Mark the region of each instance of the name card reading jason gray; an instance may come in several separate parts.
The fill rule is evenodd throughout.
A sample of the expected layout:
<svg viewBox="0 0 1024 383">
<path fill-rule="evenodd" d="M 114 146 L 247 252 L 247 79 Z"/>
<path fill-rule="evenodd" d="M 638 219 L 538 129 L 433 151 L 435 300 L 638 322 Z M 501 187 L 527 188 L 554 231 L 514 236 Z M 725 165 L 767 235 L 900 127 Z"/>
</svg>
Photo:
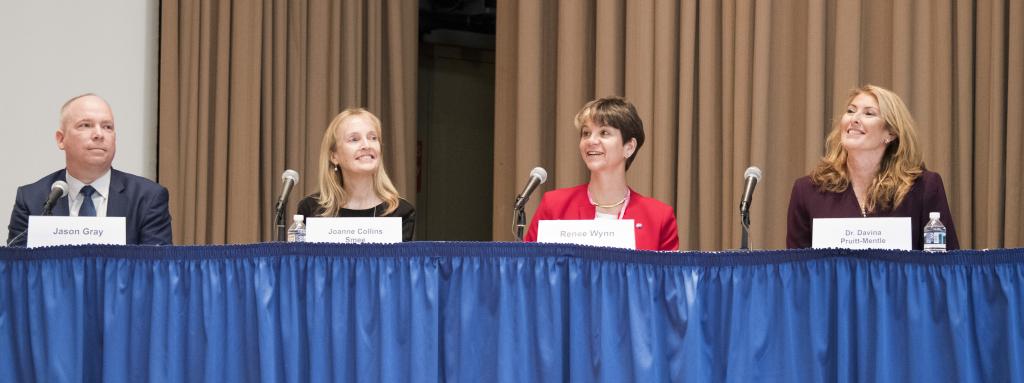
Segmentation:
<svg viewBox="0 0 1024 383">
<path fill-rule="evenodd" d="M 306 242 L 338 243 L 400 243 L 402 239 L 402 223 L 400 217 L 379 217 L 375 218 L 367 217 L 309 217 L 307 221 Z"/>
<path fill-rule="evenodd" d="M 30 216 L 29 220 L 26 247 L 31 248 L 45 246 L 97 244 L 107 244 L 122 245 L 126 244 L 126 217 L 82 217 L 60 216 Z"/>
<path fill-rule="evenodd" d="M 878 249 L 905 250 L 912 250 L 911 218 L 907 217 L 873 218 L 825 218 L 813 220 L 812 235 L 812 248 Z"/>
<path fill-rule="evenodd" d="M 634 220 L 602 220 L 541 220 L 538 224 L 538 242 L 545 243 L 561 243 L 636 249 L 634 225 Z"/>
</svg>

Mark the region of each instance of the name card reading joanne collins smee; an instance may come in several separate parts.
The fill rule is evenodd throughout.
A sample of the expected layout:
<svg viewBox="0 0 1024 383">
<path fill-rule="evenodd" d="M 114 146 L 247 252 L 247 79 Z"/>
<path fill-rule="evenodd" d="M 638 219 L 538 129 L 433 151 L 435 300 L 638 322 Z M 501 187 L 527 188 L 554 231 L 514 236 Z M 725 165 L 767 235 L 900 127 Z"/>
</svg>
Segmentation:
<svg viewBox="0 0 1024 383">
<path fill-rule="evenodd" d="M 812 233 L 812 248 L 876 249 L 906 250 L 912 250 L 911 218 L 907 217 L 898 217 L 880 218 L 872 217 L 870 218 L 821 218 L 813 220 Z"/>
<path fill-rule="evenodd" d="M 307 222 L 306 242 L 338 243 L 402 243 L 402 222 L 400 217 L 312 217 L 308 217 Z"/>
<path fill-rule="evenodd" d="M 29 216 L 27 240 L 27 248 L 64 245 L 105 244 L 122 245 L 126 244 L 126 217 L 88 217 L 66 216 Z"/>
<path fill-rule="evenodd" d="M 634 225 L 634 220 L 629 219 L 621 220 L 602 220 L 541 220 L 538 224 L 538 242 L 545 243 L 563 243 L 633 249 L 636 248 Z"/>
</svg>

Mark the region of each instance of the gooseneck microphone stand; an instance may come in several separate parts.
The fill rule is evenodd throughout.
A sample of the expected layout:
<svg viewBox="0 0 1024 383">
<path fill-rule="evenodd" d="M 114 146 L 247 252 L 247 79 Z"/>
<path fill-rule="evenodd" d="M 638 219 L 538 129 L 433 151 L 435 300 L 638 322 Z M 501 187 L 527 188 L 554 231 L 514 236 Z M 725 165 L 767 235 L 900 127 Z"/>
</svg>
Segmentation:
<svg viewBox="0 0 1024 383">
<path fill-rule="evenodd" d="M 526 224 L 525 219 L 525 202 L 521 196 L 517 196 L 514 206 L 513 223 L 513 233 L 516 240 L 522 242 Z"/>
<path fill-rule="evenodd" d="M 277 241 L 284 242 L 287 240 L 287 234 L 285 222 L 286 222 L 286 213 L 285 215 L 286 206 L 278 205 L 275 201 L 274 207 L 275 211 L 274 226 L 273 226 L 276 232 Z"/>
<path fill-rule="evenodd" d="M 749 210 L 741 208 L 740 217 L 741 215 L 741 224 L 742 228 L 741 235 L 741 239 L 740 250 L 749 250 L 749 227 L 750 225 Z"/>
</svg>

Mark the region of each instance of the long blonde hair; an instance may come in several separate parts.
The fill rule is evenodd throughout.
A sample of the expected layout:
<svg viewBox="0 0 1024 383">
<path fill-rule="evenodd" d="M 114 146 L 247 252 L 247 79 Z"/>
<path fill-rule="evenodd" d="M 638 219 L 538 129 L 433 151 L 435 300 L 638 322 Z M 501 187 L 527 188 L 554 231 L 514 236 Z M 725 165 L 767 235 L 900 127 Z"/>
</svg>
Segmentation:
<svg viewBox="0 0 1024 383">
<path fill-rule="evenodd" d="M 334 216 L 347 202 L 349 197 L 344 189 L 344 179 L 342 170 L 330 161 L 332 153 L 336 150 L 336 132 L 349 117 L 364 116 L 370 120 L 378 136 L 382 137 L 380 120 L 373 114 L 362 108 L 349 108 L 338 114 L 331 122 L 323 135 L 319 159 L 319 175 L 318 179 L 319 195 L 318 203 L 323 210 L 320 216 Z M 373 177 L 374 189 L 377 195 L 388 205 L 384 214 L 391 214 L 399 205 L 399 194 L 384 170 L 383 156 L 381 156 L 378 169 Z"/>
<path fill-rule="evenodd" d="M 907 107 L 898 95 L 886 89 L 869 84 L 851 91 L 847 105 L 858 95 L 868 94 L 874 97 L 879 104 L 880 114 L 886 123 L 886 127 L 896 138 L 887 145 L 882 158 L 879 171 L 868 188 L 865 210 L 869 212 L 887 211 L 899 206 L 923 171 L 924 165 L 918 146 L 915 124 Z M 847 169 L 848 153 L 841 143 L 841 112 L 834 121 L 833 128 L 826 141 L 826 154 L 810 174 L 811 180 L 821 191 L 836 192 L 843 192 L 851 185 Z"/>
</svg>

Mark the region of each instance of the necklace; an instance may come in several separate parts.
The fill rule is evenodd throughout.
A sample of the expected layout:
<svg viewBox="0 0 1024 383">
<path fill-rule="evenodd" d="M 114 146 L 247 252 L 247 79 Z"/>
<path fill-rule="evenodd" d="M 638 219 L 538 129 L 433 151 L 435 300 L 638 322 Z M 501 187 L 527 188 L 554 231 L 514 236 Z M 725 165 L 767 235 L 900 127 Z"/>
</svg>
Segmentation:
<svg viewBox="0 0 1024 383">
<path fill-rule="evenodd" d="M 597 203 L 592 200 L 589 202 L 594 206 L 600 208 L 611 208 L 616 207 L 623 204 L 626 201 L 627 197 L 624 197 L 624 198 L 617 202 L 613 204 L 601 204 Z"/>
<path fill-rule="evenodd" d="M 628 187 L 626 193 L 622 199 L 615 203 L 611 204 L 600 204 L 594 201 L 588 189 L 588 197 L 590 204 L 598 208 L 611 208 L 616 207 L 625 203 L 628 199 L 630 194 Z"/>
<path fill-rule="evenodd" d="M 623 219 L 624 215 L 629 203 L 630 194 L 630 190 L 627 186 L 625 197 L 617 203 L 608 205 L 602 205 L 595 202 L 588 187 L 587 192 L 589 203 L 595 207 L 595 213 L 597 208 L 610 208 L 622 205 L 622 207 L 619 211 L 618 215 L 618 219 Z"/>
<path fill-rule="evenodd" d="M 862 217 L 867 217 L 868 215 L 867 214 L 868 212 L 865 205 L 861 200 L 862 199 L 856 196 L 856 191 L 854 191 L 855 197 L 855 201 L 857 204 L 860 210 Z M 865 201 L 866 199 L 868 197 L 865 197 Z"/>
</svg>

